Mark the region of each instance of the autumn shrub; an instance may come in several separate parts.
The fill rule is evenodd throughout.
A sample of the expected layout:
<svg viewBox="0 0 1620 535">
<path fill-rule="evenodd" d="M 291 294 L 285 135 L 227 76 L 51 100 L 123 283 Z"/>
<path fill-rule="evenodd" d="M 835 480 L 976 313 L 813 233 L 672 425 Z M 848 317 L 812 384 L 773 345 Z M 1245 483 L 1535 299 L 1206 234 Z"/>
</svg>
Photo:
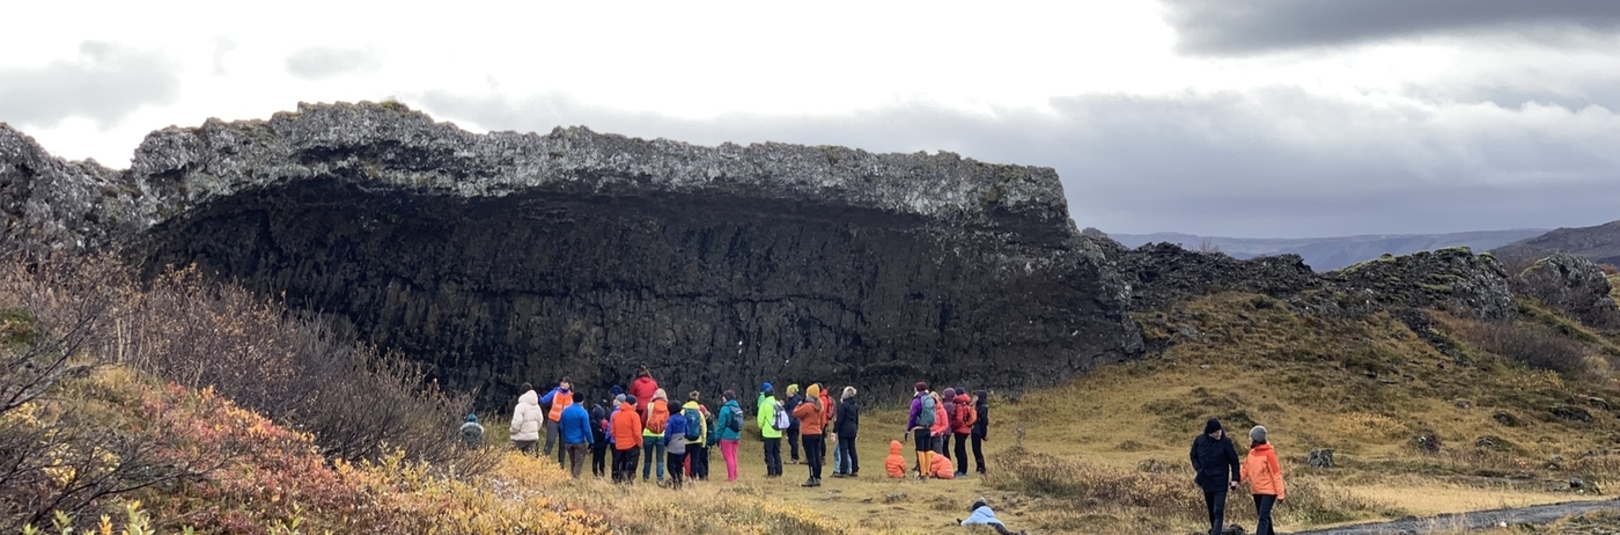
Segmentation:
<svg viewBox="0 0 1620 535">
<path fill-rule="evenodd" d="M 1582 344 L 1563 335 L 1545 325 L 1523 322 L 1474 325 L 1463 332 L 1464 338 L 1471 344 L 1486 351 L 1530 368 L 1555 372 L 1569 379 L 1581 379 L 1589 377 L 1592 373 L 1589 357 L 1590 353 Z"/>
</svg>

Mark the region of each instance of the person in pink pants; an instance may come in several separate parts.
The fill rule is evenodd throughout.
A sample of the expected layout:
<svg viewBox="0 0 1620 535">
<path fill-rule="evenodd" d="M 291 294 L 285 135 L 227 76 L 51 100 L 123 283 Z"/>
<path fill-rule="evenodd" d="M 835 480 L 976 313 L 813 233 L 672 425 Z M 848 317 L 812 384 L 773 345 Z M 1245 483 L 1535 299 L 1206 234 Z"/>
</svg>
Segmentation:
<svg viewBox="0 0 1620 535">
<path fill-rule="evenodd" d="M 727 472 L 727 482 L 736 482 L 738 475 L 738 452 L 744 418 L 734 391 L 728 390 L 723 393 L 724 404 L 718 412 L 716 429 L 719 443 Z"/>
</svg>

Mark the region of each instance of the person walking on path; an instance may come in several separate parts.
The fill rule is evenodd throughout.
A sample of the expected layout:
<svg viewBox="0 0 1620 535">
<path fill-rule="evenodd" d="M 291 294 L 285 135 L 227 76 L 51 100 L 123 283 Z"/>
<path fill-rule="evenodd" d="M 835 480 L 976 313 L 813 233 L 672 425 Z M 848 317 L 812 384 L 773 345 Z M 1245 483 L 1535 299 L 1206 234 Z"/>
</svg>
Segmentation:
<svg viewBox="0 0 1620 535">
<path fill-rule="evenodd" d="M 974 397 L 973 401 L 975 416 L 971 434 L 973 455 L 977 474 L 983 476 L 986 471 L 986 465 L 981 444 L 987 440 L 987 434 L 989 423 L 988 392 L 984 390 L 974 391 Z"/>
<path fill-rule="evenodd" d="M 560 418 L 563 411 L 574 404 L 571 381 L 566 376 L 560 383 L 540 399 L 541 405 L 548 406 L 547 417 L 545 424 L 545 441 L 542 450 L 544 456 L 550 456 L 557 445 L 559 433 Z M 560 466 L 562 465 L 563 452 L 559 448 L 557 452 Z"/>
<path fill-rule="evenodd" d="M 835 425 L 837 438 L 844 471 L 842 476 L 835 473 L 835 477 L 859 477 L 859 465 L 856 447 L 860 414 L 860 408 L 856 400 L 857 390 L 852 386 L 847 386 L 843 391 L 836 410 Z"/>
<path fill-rule="evenodd" d="M 717 437 L 711 437 L 711 440 L 717 440 L 720 447 L 723 459 L 727 472 L 727 482 L 735 482 L 738 477 L 738 467 L 737 463 L 739 444 L 744 423 L 744 415 L 736 398 L 736 393 L 731 390 L 725 390 L 722 395 L 724 403 L 717 413 Z"/>
<path fill-rule="evenodd" d="M 773 386 L 768 382 L 763 384 L 762 390 L 756 401 L 756 423 L 760 429 L 764 452 L 764 460 L 767 471 L 766 478 L 773 478 L 782 476 L 781 441 L 784 429 L 778 427 L 778 414 L 783 412 L 783 408 L 778 400 L 774 396 Z"/>
<path fill-rule="evenodd" d="M 643 426 L 636 405 L 636 397 L 626 395 L 624 402 L 612 417 L 611 434 L 614 446 L 614 456 L 613 479 L 615 483 L 632 484 L 634 474 L 642 444 L 641 437 Z"/>
<path fill-rule="evenodd" d="M 665 429 L 670 413 L 668 409 L 667 394 L 663 389 L 656 389 L 653 400 L 647 404 L 643 416 L 643 450 L 644 461 L 642 472 L 643 481 L 647 482 L 652 476 L 654 466 L 656 466 L 657 481 L 661 483 L 665 476 L 665 453 L 664 443 Z"/>
<path fill-rule="evenodd" d="M 570 463 L 571 475 L 576 479 L 581 477 L 587 454 L 593 443 L 593 434 L 590 416 L 581 403 L 583 401 L 577 393 L 570 392 L 557 398 L 569 397 L 569 403 L 559 416 L 558 427 L 559 439 Z"/>
<path fill-rule="evenodd" d="M 825 448 L 823 436 L 828 419 L 825 406 L 820 395 L 821 387 L 817 383 L 806 387 L 806 400 L 795 409 L 794 416 L 798 417 L 801 423 L 801 440 L 803 441 L 805 457 L 809 468 L 809 476 L 803 487 L 817 487 L 821 485 L 822 466 Z"/>
<path fill-rule="evenodd" d="M 528 382 L 521 386 L 524 391 L 515 407 L 509 430 L 510 439 L 516 448 L 526 454 L 535 454 L 543 422 L 545 416 L 539 405 L 539 396 Z"/>
<path fill-rule="evenodd" d="M 1220 535 L 1224 526 L 1225 505 L 1229 490 L 1235 489 L 1242 479 L 1241 466 L 1231 440 L 1225 436 L 1221 423 L 1214 417 L 1206 421 L 1204 433 L 1195 438 L 1190 451 L 1190 459 L 1196 474 L 1195 482 L 1203 492 L 1211 528 L 1210 535 Z"/>
<path fill-rule="evenodd" d="M 1271 514 L 1274 506 L 1285 498 L 1285 487 L 1279 461 L 1273 448 L 1268 441 L 1268 433 L 1265 427 L 1256 425 L 1249 433 L 1252 444 L 1242 468 L 1241 479 L 1247 481 L 1256 506 L 1258 518 L 1255 535 L 1275 535 Z"/>
<path fill-rule="evenodd" d="M 636 398 L 638 402 L 636 409 L 638 414 L 644 415 L 647 408 L 659 388 L 657 381 L 653 379 L 647 366 L 641 366 L 632 382 L 627 394 Z"/>
<path fill-rule="evenodd" d="M 928 472 L 932 465 L 931 459 L 934 449 L 931 430 L 933 426 L 936 412 L 935 400 L 928 391 L 928 385 L 924 382 L 918 382 L 915 386 L 915 393 L 910 407 L 907 425 L 907 432 L 914 435 L 915 448 L 918 466 L 917 472 L 919 480 L 926 480 Z"/>
<path fill-rule="evenodd" d="M 683 472 L 682 468 L 687 454 L 688 426 L 693 424 L 688 423 L 682 411 L 670 414 L 665 426 L 664 448 L 667 452 L 667 464 L 670 469 L 670 488 L 679 490 L 683 484 Z"/>
<path fill-rule="evenodd" d="M 801 464 L 800 449 L 800 423 L 797 418 L 792 416 L 798 404 L 803 402 L 803 397 L 800 392 L 800 387 L 796 384 L 790 384 L 786 393 L 788 398 L 784 400 L 784 408 L 791 420 L 790 425 L 785 434 L 790 452 L 789 464 Z"/>
<path fill-rule="evenodd" d="M 968 452 L 966 447 L 968 439 L 976 422 L 976 413 L 974 405 L 970 397 L 965 390 L 958 390 L 954 401 L 955 415 L 952 420 L 952 435 L 954 435 L 955 457 L 955 477 L 965 477 L 967 473 Z"/>
<path fill-rule="evenodd" d="M 606 462 L 607 452 L 610 446 L 607 436 L 608 424 L 607 412 L 602 403 L 596 403 L 590 412 L 592 432 L 591 457 L 593 477 L 602 478 L 607 476 Z"/>
<path fill-rule="evenodd" d="M 483 442 L 484 427 L 478 423 L 476 413 L 469 413 L 466 418 L 465 422 L 459 429 L 459 431 L 464 447 L 475 449 L 481 447 Z"/>
<path fill-rule="evenodd" d="M 687 423 L 686 440 L 686 475 L 693 480 L 703 480 L 707 479 L 709 424 L 708 410 L 700 404 L 701 393 L 695 390 L 689 394 L 689 399 L 683 406 L 681 412 Z"/>
</svg>

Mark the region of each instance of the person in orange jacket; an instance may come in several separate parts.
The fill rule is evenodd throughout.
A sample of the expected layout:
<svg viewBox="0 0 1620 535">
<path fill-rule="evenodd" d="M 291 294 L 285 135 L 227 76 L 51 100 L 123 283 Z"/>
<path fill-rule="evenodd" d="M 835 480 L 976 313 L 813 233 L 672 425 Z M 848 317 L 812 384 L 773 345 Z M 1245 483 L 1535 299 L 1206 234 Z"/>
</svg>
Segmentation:
<svg viewBox="0 0 1620 535">
<path fill-rule="evenodd" d="M 955 475 L 955 469 L 949 457 L 944 455 L 935 455 L 931 457 L 932 466 L 930 468 L 931 475 L 937 479 L 953 479 Z"/>
<path fill-rule="evenodd" d="M 626 396 L 625 401 L 612 417 L 610 428 L 614 446 L 614 465 L 613 480 L 617 483 L 633 484 L 635 469 L 638 464 L 642 441 L 641 435 L 643 430 L 642 419 L 636 409 L 637 401 L 634 396 Z"/>
<path fill-rule="evenodd" d="M 889 446 L 889 454 L 885 462 L 887 476 L 892 479 L 903 479 L 906 475 L 905 459 L 902 455 L 903 444 L 897 440 L 892 440 Z"/>
<path fill-rule="evenodd" d="M 1266 427 L 1256 425 L 1249 433 L 1252 443 L 1241 471 L 1241 478 L 1249 483 L 1251 494 L 1255 502 L 1258 516 L 1256 535 L 1275 535 L 1271 513 L 1275 503 L 1285 498 L 1285 486 L 1282 476 L 1279 461 L 1273 448 L 1268 442 Z"/>
<path fill-rule="evenodd" d="M 824 431 L 830 417 L 821 395 L 822 387 L 818 384 L 813 384 L 806 388 L 806 400 L 796 407 L 793 416 L 801 421 L 801 434 L 809 470 L 809 477 L 802 487 L 820 487 L 822 470 L 825 453 Z"/>
</svg>

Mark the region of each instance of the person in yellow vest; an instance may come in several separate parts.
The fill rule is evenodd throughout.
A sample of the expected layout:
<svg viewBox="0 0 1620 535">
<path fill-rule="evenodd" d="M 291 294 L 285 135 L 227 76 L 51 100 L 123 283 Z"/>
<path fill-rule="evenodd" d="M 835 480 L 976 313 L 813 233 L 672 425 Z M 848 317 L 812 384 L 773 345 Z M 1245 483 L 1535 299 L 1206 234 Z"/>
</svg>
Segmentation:
<svg viewBox="0 0 1620 535">
<path fill-rule="evenodd" d="M 643 436 L 643 481 L 647 482 L 651 477 L 655 464 L 658 484 L 664 482 L 666 463 L 666 451 L 664 443 L 665 427 L 669 417 L 668 403 L 666 391 L 660 388 L 656 391 L 643 416 L 644 427 Z"/>
<path fill-rule="evenodd" d="M 541 405 L 549 405 L 550 409 L 547 413 L 547 418 L 544 424 L 545 430 L 545 440 L 542 455 L 551 456 L 554 447 L 558 445 L 559 431 L 559 422 L 563 411 L 574 403 L 570 379 L 565 376 L 557 387 L 540 398 Z M 563 464 L 564 455 L 562 449 L 558 447 L 557 454 L 559 466 Z"/>
</svg>

